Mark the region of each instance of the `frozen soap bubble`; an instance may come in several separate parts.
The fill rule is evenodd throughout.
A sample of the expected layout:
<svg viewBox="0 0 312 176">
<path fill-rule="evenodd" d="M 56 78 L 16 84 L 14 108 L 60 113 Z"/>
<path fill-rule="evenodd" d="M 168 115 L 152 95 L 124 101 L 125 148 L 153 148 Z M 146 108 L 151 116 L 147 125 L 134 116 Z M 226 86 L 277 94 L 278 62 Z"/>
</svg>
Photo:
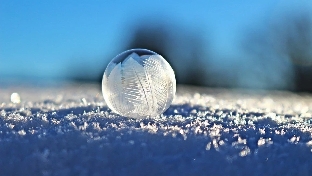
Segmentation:
<svg viewBox="0 0 312 176">
<path fill-rule="evenodd" d="M 102 83 L 102 92 L 108 107 L 116 113 L 127 117 L 138 118 L 153 117 L 162 113 L 168 109 L 174 98 L 176 90 L 176 83 L 174 71 L 166 60 L 160 55 L 147 49 L 132 49 L 121 53 L 114 58 L 108 65 L 104 73 Z"/>
</svg>

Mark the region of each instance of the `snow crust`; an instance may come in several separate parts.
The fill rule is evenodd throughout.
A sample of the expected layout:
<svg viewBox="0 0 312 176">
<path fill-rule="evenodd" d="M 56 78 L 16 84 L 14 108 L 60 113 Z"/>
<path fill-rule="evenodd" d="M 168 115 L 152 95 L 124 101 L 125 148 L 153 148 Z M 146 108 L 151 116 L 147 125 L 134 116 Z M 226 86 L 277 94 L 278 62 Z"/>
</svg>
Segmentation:
<svg viewBox="0 0 312 176">
<path fill-rule="evenodd" d="M 2 87 L 0 91 L 0 175 L 312 175 L 312 139 L 311 135 L 312 109 L 312 96 L 308 94 L 297 94 L 289 92 L 233 90 L 178 86 L 177 93 L 173 103 L 165 113 L 158 117 L 146 119 L 134 119 L 123 117 L 113 113 L 106 106 L 98 85 L 64 85 L 59 87 L 29 86 L 12 86 Z M 19 101 L 13 101 L 11 96 L 14 92 L 18 94 Z"/>
</svg>

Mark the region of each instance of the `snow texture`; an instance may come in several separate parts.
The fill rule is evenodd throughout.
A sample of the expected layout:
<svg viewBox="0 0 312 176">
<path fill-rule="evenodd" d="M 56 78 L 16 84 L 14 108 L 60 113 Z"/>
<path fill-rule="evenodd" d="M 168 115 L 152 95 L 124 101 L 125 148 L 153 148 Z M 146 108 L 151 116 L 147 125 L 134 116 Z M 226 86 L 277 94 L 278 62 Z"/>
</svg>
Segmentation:
<svg viewBox="0 0 312 176">
<path fill-rule="evenodd" d="M 61 85 L 57 87 L 34 86 L 2 87 L 0 91 L 0 175 L 312 175 L 312 140 L 311 136 L 312 108 L 312 96 L 308 94 L 301 94 L 274 91 L 268 92 L 258 91 L 214 89 L 182 86 L 178 86 L 177 95 L 169 109 L 162 116 L 146 119 L 133 119 L 119 116 L 108 109 L 97 85 Z"/>
</svg>

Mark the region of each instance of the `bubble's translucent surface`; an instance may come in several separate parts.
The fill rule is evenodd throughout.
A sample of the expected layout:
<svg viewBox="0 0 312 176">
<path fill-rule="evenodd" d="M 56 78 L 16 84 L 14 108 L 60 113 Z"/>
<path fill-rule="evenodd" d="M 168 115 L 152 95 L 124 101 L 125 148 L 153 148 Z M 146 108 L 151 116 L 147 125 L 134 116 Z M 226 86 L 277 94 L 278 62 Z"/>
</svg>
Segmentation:
<svg viewBox="0 0 312 176">
<path fill-rule="evenodd" d="M 153 117 L 162 113 L 167 109 L 168 109 L 173 100 L 176 90 L 176 82 L 174 72 L 168 62 L 160 55 L 154 52 L 144 49 L 131 49 L 133 50 L 128 50 L 116 56 L 108 65 L 104 73 L 102 83 L 102 90 L 104 98 L 109 108 L 115 112 L 123 116 L 135 118 Z"/>
</svg>

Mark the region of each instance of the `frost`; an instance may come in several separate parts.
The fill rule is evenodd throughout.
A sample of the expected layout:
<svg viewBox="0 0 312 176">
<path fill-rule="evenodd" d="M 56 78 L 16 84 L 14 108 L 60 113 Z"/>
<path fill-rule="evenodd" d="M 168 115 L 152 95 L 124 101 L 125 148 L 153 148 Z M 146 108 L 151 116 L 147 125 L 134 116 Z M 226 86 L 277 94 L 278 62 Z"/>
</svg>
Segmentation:
<svg viewBox="0 0 312 176">
<path fill-rule="evenodd" d="M 260 146 L 261 146 L 265 144 L 265 139 L 261 138 L 260 138 L 257 143 L 259 147 Z"/>
<path fill-rule="evenodd" d="M 255 92 L 249 93 L 223 89 L 214 89 L 182 86 L 178 86 L 176 98 L 173 103 L 159 118 L 141 119 L 135 119 L 119 116 L 109 109 L 101 96 L 101 92 L 97 89 L 97 85 L 76 85 L 51 88 L 22 87 L 13 91 L 23 95 L 23 100 L 19 103 L 11 103 L 12 89 L 0 88 L 0 175 L 172 175 L 284 175 L 308 175 L 312 172 L 312 168 L 308 166 L 312 161 L 312 128 L 310 114 L 312 114 L 312 96 L 308 94 L 303 95 L 286 92 Z M 153 99 L 149 99 L 152 108 L 157 106 Z M 302 104 L 302 110 L 296 104 Z M 113 68 L 110 74 L 115 74 Z"/>
<path fill-rule="evenodd" d="M 26 132 L 24 130 L 20 130 L 19 132 L 18 130 L 18 134 L 22 136 L 26 135 Z"/>
</svg>

